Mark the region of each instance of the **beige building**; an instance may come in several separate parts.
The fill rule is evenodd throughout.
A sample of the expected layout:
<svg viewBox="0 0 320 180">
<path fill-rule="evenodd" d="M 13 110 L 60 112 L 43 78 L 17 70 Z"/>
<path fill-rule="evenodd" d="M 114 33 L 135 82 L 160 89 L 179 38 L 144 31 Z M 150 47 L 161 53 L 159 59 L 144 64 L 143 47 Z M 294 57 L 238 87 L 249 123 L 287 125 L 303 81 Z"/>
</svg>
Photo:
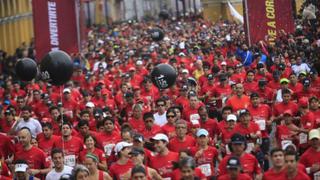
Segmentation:
<svg viewBox="0 0 320 180">
<path fill-rule="evenodd" d="M 239 14 L 243 15 L 243 7 L 242 0 L 205 0 L 201 0 L 203 8 L 203 10 L 205 18 L 209 19 L 210 20 L 215 21 L 221 18 L 224 19 L 234 20 L 235 19 L 231 16 L 228 5 L 228 1 L 229 1 L 238 12 Z M 296 6 L 296 11 L 298 11 L 304 1 L 305 0 L 295 0 Z"/>
</svg>

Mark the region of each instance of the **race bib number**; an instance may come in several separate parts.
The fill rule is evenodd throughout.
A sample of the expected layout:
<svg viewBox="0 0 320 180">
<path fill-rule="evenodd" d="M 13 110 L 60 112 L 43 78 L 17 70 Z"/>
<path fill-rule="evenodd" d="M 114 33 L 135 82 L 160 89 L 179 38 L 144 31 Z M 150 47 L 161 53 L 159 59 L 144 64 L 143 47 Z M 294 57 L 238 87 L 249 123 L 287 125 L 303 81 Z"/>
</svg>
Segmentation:
<svg viewBox="0 0 320 180">
<path fill-rule="evenodd" d="M 199 114 L 194 114 L 190 115 L 190 121 L 194 121 L 197 120 L 197 122 L 200 118 Z"/>
<path fill-rule="evenodd" d="M 246 151 L 247 153 L 251 153 L 254 147 L 254 143 L 247 143 L 247 147 Z"/>
<path fill-rule="evenodd" d="M 106 155 L 109 156 L 110 156 L 115 145 L 116 144 L 108 144 L 104 146 L 104 150 Z"/>
<path fill-rule="evenodd" d="M 316 180 L 320 180 L 320 171 L 319 171 L 315 173 L 314 174 L 314 178 L 312 179 Z"/>
<path fill-rule="evenodd" d="M 263 119 L 259 119 L 261 120 L 256 120 L 255 123 L 258 124 L 260 130 L 262 131 L 266 129 L 266 121 Z"/>
<path fill-rule="evenodd" d="M 201 171 L 206 177 L 211 176 L 212 172 L 211 171 L 211 165 L 209 164 L 205 164 L 198 166 L 201 170 Z"/>
<path fill-rule="evenodd" d="M 171 178 L 169 177 L 165 178 L 161 178 L 164 180 L 171 180 Z"/>
<path fill-rule="evenodd" d="M 288 145 L 292 144 L 292 141 L 291 140 L 282 140 L 281 142 L 281 146 L 284 151 L 284 147 L 285 149 Z"/>
<path fill-rule="evenodd" d="M 193 124 L 191 125 L 199 125 L 200 124 L 199 120 L 191 120 L 189 121 Z"/>
<path fill-rule="evenodd" d="M 66 155 L 65 157 L 64 164 L 68 166 L 73 167 L 76 165 L 76 156 L 74 155 Z"/>
<path fill-rule="evenodd" d="M 299 142 L 300 144 L 304 144 L 307 143 L 308 139 L 308 135 L 305 133 L 300 133 L 299 136 Z"/>
</svg>

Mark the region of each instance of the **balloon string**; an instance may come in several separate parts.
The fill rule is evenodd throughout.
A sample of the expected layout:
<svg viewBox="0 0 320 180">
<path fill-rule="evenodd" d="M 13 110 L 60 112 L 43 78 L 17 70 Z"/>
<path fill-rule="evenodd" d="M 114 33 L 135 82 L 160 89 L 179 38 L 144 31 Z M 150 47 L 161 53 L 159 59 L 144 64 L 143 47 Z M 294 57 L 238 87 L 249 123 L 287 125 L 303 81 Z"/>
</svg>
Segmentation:
<svg viewBox="0 0 320 180">
<path fill-rule="evenodd" d="M 62 100 L 63 100 L 62 95 L 63 97 L 63 91 L 62 93 L 63 89 L 62 91 L 62 86 L 63 85 L 59 86 L 60 94 L 60 99 L 62 106 L 59 110 L 60 111 L 61 121 L 61 128 L 60 132 L 61 130 L 62 145 L 62 150 L 64 153 L 65 155 L 64 141 L 62 131 L 64 117 L 63 119 L 63 107 L 62 109 L 63 105 Z"/>
</svg>

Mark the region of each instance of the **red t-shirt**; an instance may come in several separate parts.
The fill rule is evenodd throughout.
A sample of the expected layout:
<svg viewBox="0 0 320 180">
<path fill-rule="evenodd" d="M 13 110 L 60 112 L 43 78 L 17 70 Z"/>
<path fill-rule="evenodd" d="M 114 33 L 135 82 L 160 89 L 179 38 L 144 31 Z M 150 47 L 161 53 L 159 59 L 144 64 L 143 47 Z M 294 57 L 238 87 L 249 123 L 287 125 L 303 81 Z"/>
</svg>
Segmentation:
<svg viewBox="0 0 320 180">
<path fill-rule="evenodd" d="M 298 111 L 298 106 L 297 104 L 293 102 L 289 102 L 286 104 L 282 102 L 278 103 L 273 106 L 273 114 L 274 116 L 278 116 L 288 110 L 292 110 L 291 111 L 294 116 Z"/>
<path fill-rule="evenodd" d="M 37 135 L 38 147 L 44 151 L 47 155 L 48 156 L 50 156 L 51 151 L 53 146 L 54 146 L 54 143 L 60 139 L 62 138 L 60 136 L 52 135 L 53 136 L 49 139 L 45 138 L 44 134 L 42 133 L 41 133 Z"/>
<path fill-rule="evenodd" d="M 194 146 L 196 145 L 196 140 L 194 139 L 195 138 L 189 135 L 186 135 L 185 139 L 184 141 L 180 141 L 177 137 L 172 138 L 169 143 L 168 147 L 171 151 L 176 152 L 180 152 L 180 151 L 185 149 L 189 149 Z"/>
<path fill-rule="evenodd" d="M 247 127 L 244 126 L 240 123 L 236 124 L 235 129 L 234 127 L 234 132 L 236 132 L 242 135 L 247 135 L 252 133 L 255 134 L 259 131 L 260 131 L 260 129 L 258 125 L 254 122 L 250 121 L 252 122 L 249 122 L 249 126 Z"/>
<path fill-rule="evenodd" d="M 231 106 L 235 112 L 241 109 L 244 109 L 248 107 L 250 103 L 250 98 L 248 96 L 244 95 L 243 94 L 241 98 L 240 98 L 236 95 L 233 96 L 227 100 L 226 104 L 227 106 Z"/>
<path fill-rule="evenodd" d="M 75 166 L 75 165 L 78 161 L 79 156 L 84 146 L 82 141 L 78 138 L 74 136 L 72 136 L 70 140 L 66 141 L 62 141 L 62 139 L 60 139 L 57 141 L 55 141 L 54 146 L 55 147 L 59 148 L 64 149 L 65 157 L 65 164 L 71 166 Z"/>
<path fill-rule="evenodd" d="M 6 133 L 8 133 L 11 129 L 11 128 L 15 122 L 15 120 L 11 120 L 13 121 L 10 123 L 6 120 L 5 119 L 1 119 L 0 122 L 1 132 Z"/>
<path fill-rule="evenodd" d="M 274 179 L 281 180 L 285 180 L 286 171 L 287 170 L 283 169 L 280 171 L 279 172 L 275 172 L 273 168 L 270 169 L 264 173 L 263 180 L 276 180 Z"/>
<path fill-rule="evenodd" d="M 208 148 L 204 150 L 200 157 L 195 158 L 198 168 L 200 168 L 202 173 L 207 177 L 214 176 L 214 168 L 215 170 L 214 162 L 213 160 L 218 158 L 218 154 L 219 154 L 216 148 L 211 146 L 208 146 Z M 201 149 L 198 147 L 194 147 L 190 149 L 193 155 L 193 156 Z"/>
<path fill-rule="evenodd" d="M 121 137 L 119 132 L 115 130 L 112 130 L 114 131 L 110 134 L 105 133 L 105 132 L 97 134 L 96 137 L 98 146 L 102 149 L 103 149 L 107 156 L 110 156 L 114 147 L 117 142 L 121 140 Z"/>
<path fill-rule="evenodd" d="M 253 178 L 254 176 L 254 174 L 260 174 L 261 172 L 261 168 L 259 164 L 257 159 L 253 155 L 248 153 L 244 153 L 240 158 L 241 165 L 243 172 L 249 175 Z M 227 162 L 232 155 L 226 155 L 222 160 L 219 165 L 219 170 L 221 175 L 227 174 L 227 170 L 226 165 L 227 167 Z"/>
<path fill-rule="evenodd" d="M 250 175 L 244 174 L 238 174 L 237 179 L 235 180 L 252 180 L 252 177 L 248 176 Z M 231 180 L 231 178 L 229 174 L 225 174 L 223 175 L 218 177 L 218 180 Z"/>
<path fill-rule="evenodd" d="M 163 155 L 155 155 L 150 157 L 150 167 L 151 167 L 157 170 L 158 172 L 163 178 L 167 178 L 172 176 L 173 174 L 173 166 L 172 162 L 178 162 L 179 158 L 179 154 L 174 152 L 169 151 L 167 155 L 161 156 Z"/>
<path fill-rule="evenodd" d="M 114 178 L 112 179 L 116 179 L 118 180 L 122 179 L 122 175 L 123 177 L 134 165 L 130 159 L 126 164 L 122 165 L 121 165 L 116 162 L 111 165 L 109 169 L 110 176 Z"/>
<path fill-rule="evenodd" d="M 253 122 L 254 122 L 259 125 L 259 129 L 261 130 L 262 136 L 263 137 L 268 137 L 268 133 L 266 129 L 266 124 L 267 122 L 270 118 L 272 114 L 271 109 L 268 105 L 264 104 L 261 104 L 256 107 L 253 107 L 251 104 L 248 108 L 249 111 L 251 115 Z"/>
<path fill-rule="evenodd" d="M 101 150 L 97 148 L 95 148 L 93 152 L 91 153 L 95 155 L 99 158 L 99 162 L 106 162 L 106 158 L 105 153 Z M 88 151 L 89 150 L 85 149 L 81 151 L 80 154 L 79 158 L 79 162 L 83 163 L 85 160 L 87 153 L 88 155 Z"/>
<path fill-rule="evenodd" d="M 137 133 L 142 133 L 144 130 L 145 125 L 143 119 L 135 119 L 134 117 L 130 117 L 132 118 L 129 118 L 128 122 L 131 126 L 133 130 L 139 132 Z"/>
<path fill-rule="evenodd" d="M 15 148 L 14 147 L 13 143 L 10 138 L 6 135 L 2 133 L 0 133 L 0 156 L 3 156 L 6 160 L 8 157 L 8 156 L 13 154 Z"/>
<path fill-rule="evenodd" d="M 47 168 L 51 165 L 50 164 L 44 151 L 36 147 L 32 146 L 31 149 L 27 150 L 23 150 L 22 148 L 18 148 L 18 151 L 15 152 L 14 160 L 22 159 L 27 161 L 30 169 L 42 169 Z"/>
<path fill-rule="evenodd" d="M 175 169 L 172 174 L 172 180 L 181 180 L 181 173 L 180 169 Z M 198 179 L 203 179 L 207 177 L 201 172 L 201 169 L 196 167 L 194 170 L 194 176 L 200 178 Z"/>
<path fill-rule="evenodd" d="M 206 119 L 208 120 L 204 121 L 199 120 L 201 128 L 203 128 L 207 130 L 209 132 L 210 136 L 210 137 L 214 137 L 214 135 L 218 135 L 220 131 L 219 130 L 217 121 L 214 119 Z"/>
<path fill-rule="evenodd" d="M 162 130 L 160 126 L 155 124 L 151 127 L 151 129 L 149 130 L 145 128 L 144 129 L 141 133 L 144 137 L 144 138 L 148 140 L 153 137 L 158 133 L 162 133 Z"/>
<path fill-rule="evenodd" d="M 169 125 L 168 123 L 166 124 L 165 125 L 160 128 L 162 128 L 162 132 L 166 134 L 169 138 L 171 138 L 175 136 L 176 136 L 175 129 L 175 125 Z"/>
<path fill-rule="evenodd" d="M 303 172 L 298 170 L 298 171 L 297 175 L 293 178 L 290 179 L 291 180 L 310 180 L 310 177 L 306 174 Z M 289 179 L 287 176 L 286 177 L 285 176 L 286 180 L 290 180 Z"/>
<path fill-rule="evenodd" d="M 313 148 L 311 147 L 309 148 L 302 154 L 300 159 L 299 162 L 300 163 L 302 164 L 307 168 L 311 167 L 313 164 L 319 164 L 320 162 L 320 151 L 317 151 Z M 320 173 L 320 171 L 316 172 L 319 173 Z M 312 174 L 311 175 L 312 177 Z"/>
</svg>

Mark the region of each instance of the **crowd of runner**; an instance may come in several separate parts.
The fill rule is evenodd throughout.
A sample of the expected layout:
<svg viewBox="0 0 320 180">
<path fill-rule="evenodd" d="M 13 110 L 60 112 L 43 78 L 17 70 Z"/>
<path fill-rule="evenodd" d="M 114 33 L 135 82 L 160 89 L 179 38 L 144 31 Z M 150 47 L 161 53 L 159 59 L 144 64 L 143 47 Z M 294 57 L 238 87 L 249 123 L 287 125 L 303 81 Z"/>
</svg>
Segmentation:
<svg viewBox="0 0 320 180">
<path fill-rule="evenodd" d="M 226 21 L 213 23 L 196 16 L 181 19 L 152 22 L 130 22 L 118 24 L 111 27 L 95 26 L 88 33 L 86 48 L 79 54 L 73 54 L 74 72 L 72 79 L 63 86 L 58 87 L 37 79 L 30 82 L 19 81 L 15 75 L 14 64 L 18 58 L 34 57 L 33 47 L 24 45 L 17 49 L 16 57 L 7 57 L 1 51 L 2 72 L 0 76 L 1 119 L 0 124 L 0 179 L 44 179 L 48 180 L 69 179 L 89 179 L 93 180 L 112 179 L 218 179 L 222 180 L 233 179 L 294 179 L 298 180 L 311 179 L 320 179 L 320 80 L 316 67 L 319 60 L 320 44 L 320 32 L 319 21 L 310 21 L 306 19 L 296 19 L 296 31 L 293 35 L 278 31 L 276 45 L 270 45 L 263 40 L 251 46 L 246 45 L 245 33 L 242 25 Z M 154 86 L 149 75 L 153 68 L 159 63 L 168 63 L 176 69 L 177 75 L 176 83 L 168 89 L 159 89 Z M 157 26 L 165 31 L 164 39 L 158 42 L 152 41 L 147 31 Z"/>
</svg>

